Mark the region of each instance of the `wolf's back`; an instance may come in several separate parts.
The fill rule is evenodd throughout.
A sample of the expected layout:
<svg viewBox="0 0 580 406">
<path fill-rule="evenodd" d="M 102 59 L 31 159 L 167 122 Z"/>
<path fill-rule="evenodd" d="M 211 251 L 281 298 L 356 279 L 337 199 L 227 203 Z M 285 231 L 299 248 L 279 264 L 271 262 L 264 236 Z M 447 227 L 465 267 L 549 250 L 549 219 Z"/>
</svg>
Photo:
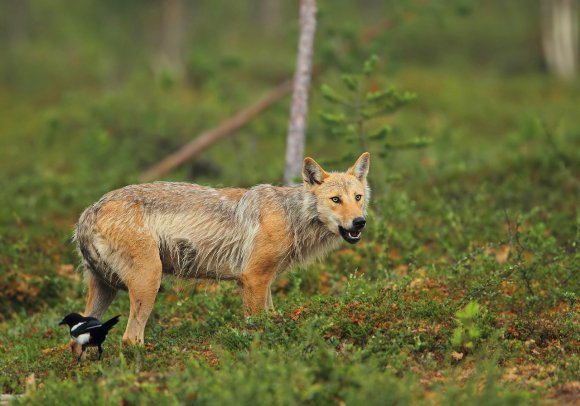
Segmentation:
<svg viewBox="0 0 580 406">
<path fill-rule="evenodd" d="M 173 182 L 157 182 L 151 184 L 131 185 L 108 193 L 82 213 L 76 226 L 75 237 L 85 268 L 114 287 L 123 287 L 119 275 L 119 270 L 131 268 L 130 260 L 136 252 L 125 252 L 125 242 L 131 239 L 146 239 L 156 245 L 163 267 L 163 272 L 188 277 L 198 277 L 216 279 L 237 277 L 252 252 L 254 238 L 259 228 L 263 194 L 270 194 L 268 186 L 257 186 L 252 192 L 239 190 L 220 190 L 192 184 Z"/>
</svg>

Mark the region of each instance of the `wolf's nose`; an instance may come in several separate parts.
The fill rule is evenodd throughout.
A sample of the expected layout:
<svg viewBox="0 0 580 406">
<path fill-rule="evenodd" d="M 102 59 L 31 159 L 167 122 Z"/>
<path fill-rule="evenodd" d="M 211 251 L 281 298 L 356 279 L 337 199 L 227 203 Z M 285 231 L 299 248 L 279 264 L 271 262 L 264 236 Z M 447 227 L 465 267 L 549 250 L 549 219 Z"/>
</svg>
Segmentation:
<svg viewBox="0 0 580 406">
<path fill-rule="evenodd" d="M 366 222 L 365 218 L 361 217 L 358 217 L 353 220 L 353 228 L 359 230 L 364 228 L 366 224 Z"/>
</svg>

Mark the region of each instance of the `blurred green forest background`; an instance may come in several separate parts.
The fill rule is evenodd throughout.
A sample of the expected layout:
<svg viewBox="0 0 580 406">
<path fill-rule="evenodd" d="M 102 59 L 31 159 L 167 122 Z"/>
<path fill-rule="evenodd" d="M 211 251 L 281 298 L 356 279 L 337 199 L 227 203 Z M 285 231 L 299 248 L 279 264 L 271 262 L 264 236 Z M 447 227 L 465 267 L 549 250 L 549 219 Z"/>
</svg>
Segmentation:
<svg viewBox="0 0 580 406">
<path fill-rule="evenodd" d="M 212 128 L 293 76 L 298 38 L 298 2 L 275 0 L 237 1 L 213 0 L 80 0 L 5 0 L 0 3 L 0 342 L 1 391 L 21 394 L 31 373 L 47 388 L 31 401 L 57 403 L 67 397 L 89 403 L 106 388 L 117 401 L 147 402 L 170 391 L 175 402 L 219 403 L 234 399 L 250 404 L 256 395 L 278 403 L 401 402 L 463 404 L 570 402 L 579 394 L 577 309 L 580 223 L 580 80 L 554 76 L 543 47 L 542 2 L 533 0 L 490 1 L 460 0 L 319 0 L 314 55 L 315 75 L 311 87 L 306 152 L 332 169 L 344 169 L 343 156 L 357 157 L 361 146 L 329 128 L 329 113 L 337 110 L 324 91 L 325 85 L 347 94 L 343 75 L 361 72 L 365 61 L 376 54 L 378 63 L 366 83 L 368 92 L 391 87 L 417 96 L 398 111 L 368 120 L 369 129 L 388 127 L 388 143 L 371 141 L 373 199 L 370 226 L 364 242 L 352 249 L 344 247 L 324 262 L 283 277 L 276 288 L 277 314 L 256 321 L 248 332 L 234 288 L 225 283 L 213 288 L 189 286 L 196 298 L 174 286 L 160 296 L 147 336 L 152 336 L 149 353 L 133 352 L 116 345 L 107 364 L 68 368 L 69 354 L 55 349 L 67 339 L 51 322 L 67 312 L 84 308 L 82 282 L 73 269 L 79 264 L 70 239 L 79 212 L 109 190 L 139 181 L 142 172 L 207 129 Z M 290 97 L 286 97 L 231 136 L 163 178 L 220 186 L 247 186 L 282 182 Z M 269 366 L 286 379 L 275 389 L 264 384 Z M 99 376 L 100 383 L 84 395 L 92 380 L 76 388 L 74 376 Z M 128 300 L 121 295 L 114 310 L 127 315 Z M 305 380 L 291 378 L 293 370 L 300 370 Z M 171 358 L 184 377 L 172 372 Z M 200 383 L 187 390 L 186 378 Z M 51 378 L 51 369 L 68 379 Z"/>
</svg>

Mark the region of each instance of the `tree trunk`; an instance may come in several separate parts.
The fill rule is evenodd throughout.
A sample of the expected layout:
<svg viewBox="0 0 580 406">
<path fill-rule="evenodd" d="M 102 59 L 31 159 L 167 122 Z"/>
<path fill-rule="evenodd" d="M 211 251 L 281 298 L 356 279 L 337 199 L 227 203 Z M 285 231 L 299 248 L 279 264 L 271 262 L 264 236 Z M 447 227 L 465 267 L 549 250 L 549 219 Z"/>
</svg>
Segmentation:
<svg viewBox="0 0 580 406">
<path fill-rule="evenodd" d="M 157 60 L 158 68 L 162 71 L 168 71 L 179 77 L 184 76 L 185 68 L 183 58 L 184 45 L 186 34 L 186 20 L 185 15 L 186 9 L 184 0 L 163 0 L 161 4 L 161 10 L 162 16 L 160 34 L 160 43 Z"/>
<path fill-rule="evenodd" d="M 28 27 L 29 13 L 27 0 L 12 0 L 7 3 L 8 12 L 10 16 L 8 20 L 8 31 L 9 45 L 13 48 L 15 48 L 21 44 L 28 36 Z"/>
<path fill-rule="evenodd" d="M 576 74 L 578 66 L 578 37 L 579 33 L 578 28 L 578 4 L 577 0 L 542 0 L 541 6 L 542 32 L 542 39 L 544 54 L 549 71 L 558 77 L 564 79 L 572 79 Z"/>
<path fill-rule="evenodd" d="M 306 124 L 308 111 L 308 92 L 311 78 L 313 46 L 316 23 L 316 4 L 315 0 L 301 0 L 300 11 L 300 34 L 295 74 L 294 79 L 293 92 L 287 138 L 287 145 L 285 161 L 284 184 L 288 185 L 293 183 L 295 179 L 300 177 L 304 150 Z"/>
<path fill-rule="evenodd" d="M 278 35 L 283 22 L 282 15 L 282 4 L 283 6 L 282 0 L 260 0 L 259 7 L 260 19 L 265 32 L 269 35 Z"/>
</svg>

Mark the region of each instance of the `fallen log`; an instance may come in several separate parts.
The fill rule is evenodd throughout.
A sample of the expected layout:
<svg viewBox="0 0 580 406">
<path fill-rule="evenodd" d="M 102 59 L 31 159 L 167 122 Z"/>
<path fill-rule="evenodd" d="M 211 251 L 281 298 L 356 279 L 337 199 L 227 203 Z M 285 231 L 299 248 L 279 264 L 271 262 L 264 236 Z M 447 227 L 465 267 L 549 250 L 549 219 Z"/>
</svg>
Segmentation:
<svg viewBox="0 0 580 406">
<path fill-rule="evenodd" d="M 196 157 L 207 148 L 224 138 L 232 134 L 245 125 L 258 115 L 291 92 L 292 88 L 292 80 L 284 82 L 273 89 L 260 100 L 229 118 L 216 127 L 208 130 L 202 133 L 197 137 L 177 151 L 151 167 L 141 174 L 140 179 L 144 182 L 152 181 L 166 174 L 176 167 L 183 163 Z"/>
</svg>

